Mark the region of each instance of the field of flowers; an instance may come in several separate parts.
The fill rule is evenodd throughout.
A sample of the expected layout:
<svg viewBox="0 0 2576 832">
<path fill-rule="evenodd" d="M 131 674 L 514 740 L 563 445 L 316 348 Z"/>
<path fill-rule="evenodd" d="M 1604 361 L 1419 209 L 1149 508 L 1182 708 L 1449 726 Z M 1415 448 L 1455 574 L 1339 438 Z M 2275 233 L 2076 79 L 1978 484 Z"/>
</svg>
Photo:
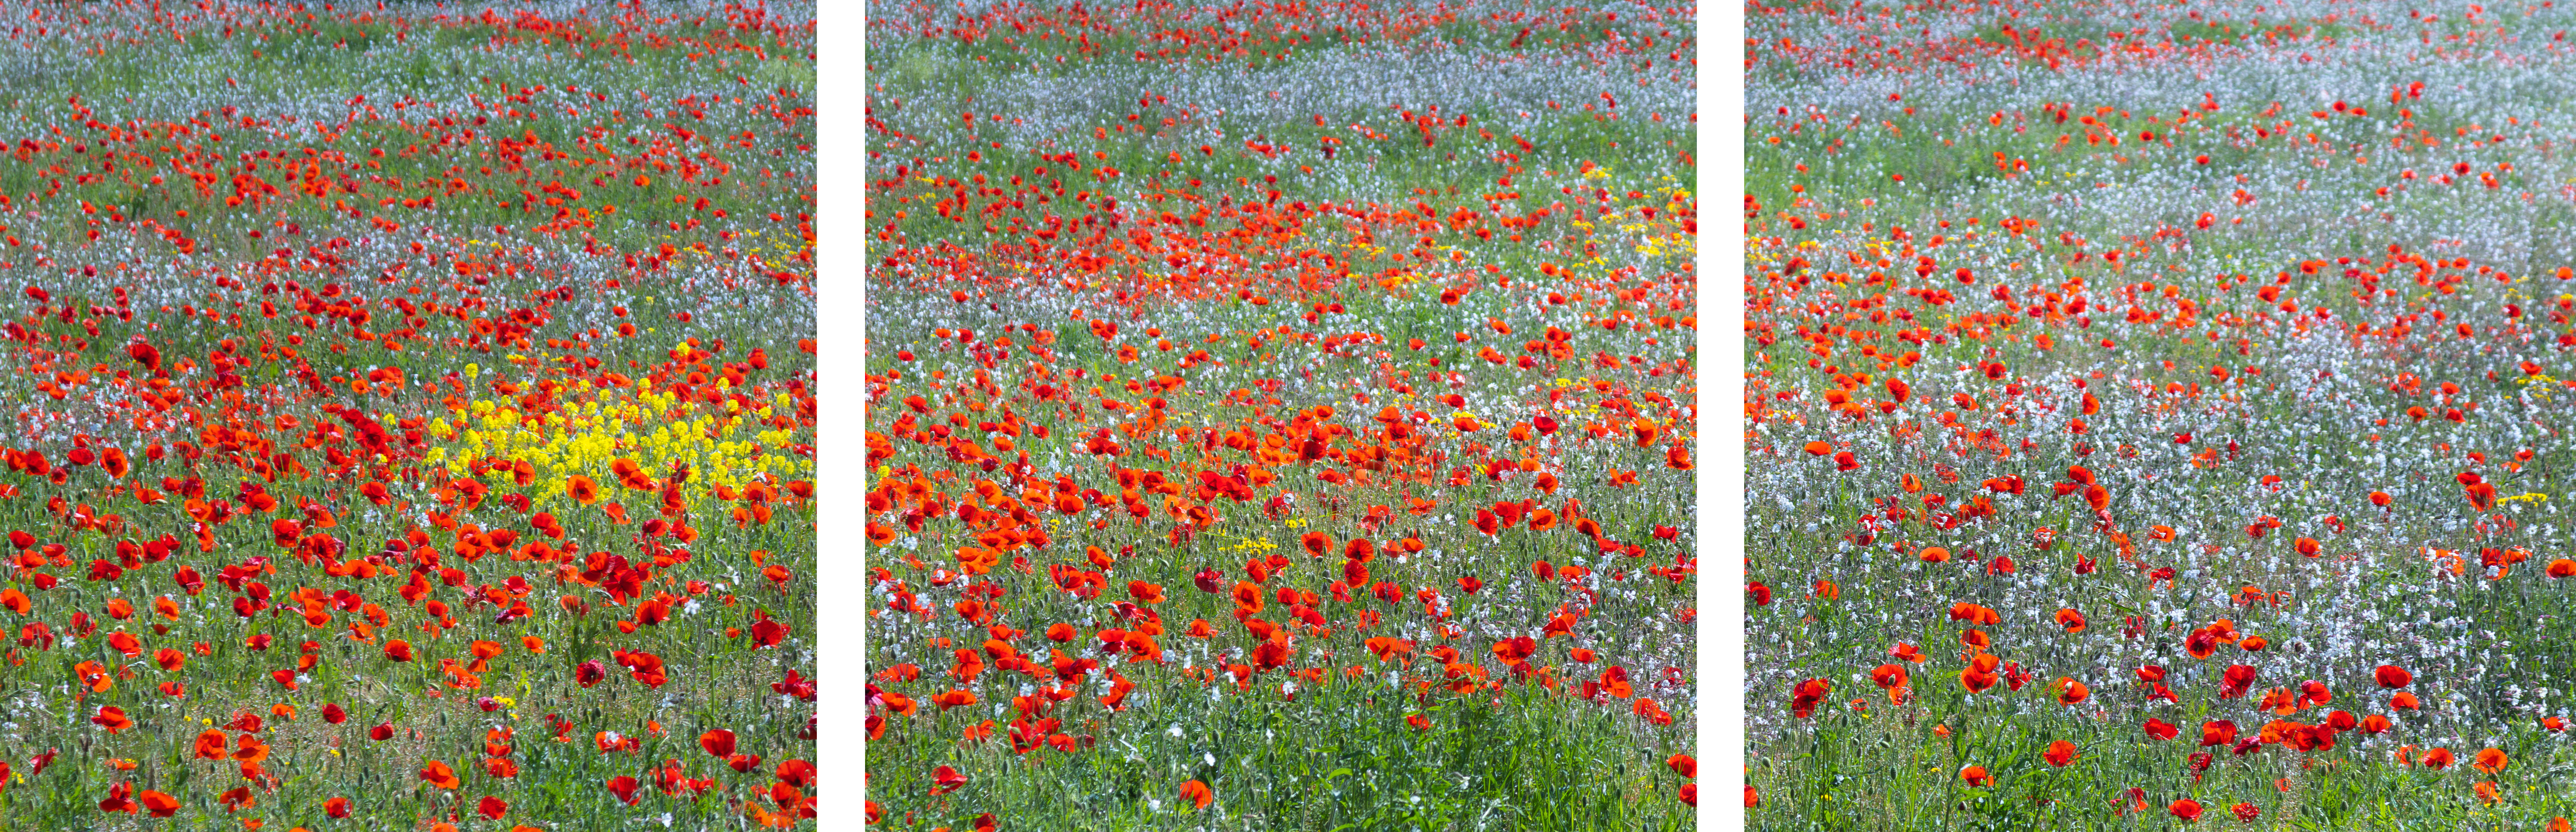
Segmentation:
<svg viewBox="0 0 2576 832">
<path fill-rule="evenodd" d="M 1319 2 L 1040 8 L 874 2 L 868 27 L 868 689 L 867 820 L 888 829 L 1673 829 L 1690 827 L 1693 786 L 1694 447 L 1695 66 L 1691 7 Z"/>
<path fill-rule="evenodd" d="M 1749 812 L 1757 829 L 2164 828 L 2197 824 L 2309 829 L 2557 829 L 2576 808 L 2576 757 L 2564 732 L 2576 689 L 2575 548 L 2565 504 L 2576 500 L 2576 269 L 2575 53 L 2565 41 L 2576 15 L 2549 4 L 2427 6 L 2380 2 L 2196 3 L 2153 7 L 2077 2 L 1747 5 L 1748 284 Z"/>
<path fill-rule="evenodd" d="M 810 5 L 516 4 L 496 10 L 430 4 L 6 3 L 0 75 L 0 271 L 11 306 L 0 342 L 11 422 L 0 489 L 8 571 L 0 588 L 0 829 L 551 830 L 792 827 L 813 814 L 812 250 L 814 33 Z"/>
</svg>

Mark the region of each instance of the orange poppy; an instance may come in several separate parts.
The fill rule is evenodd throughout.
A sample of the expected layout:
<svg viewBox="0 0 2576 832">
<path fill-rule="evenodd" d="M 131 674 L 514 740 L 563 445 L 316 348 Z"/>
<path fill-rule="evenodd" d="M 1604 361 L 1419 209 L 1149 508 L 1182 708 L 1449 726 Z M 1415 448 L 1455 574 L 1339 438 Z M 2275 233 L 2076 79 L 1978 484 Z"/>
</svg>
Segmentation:
<svg viewBox="0 0 2576 832">
<path fill-rule="evenodd" d="M 418 775 L 421 780 L 437 788 L 449 790 L 457 789 L 461 784 L 453 769 L 442 761 L 432 760 L 419 770 Z"/>
</svg>

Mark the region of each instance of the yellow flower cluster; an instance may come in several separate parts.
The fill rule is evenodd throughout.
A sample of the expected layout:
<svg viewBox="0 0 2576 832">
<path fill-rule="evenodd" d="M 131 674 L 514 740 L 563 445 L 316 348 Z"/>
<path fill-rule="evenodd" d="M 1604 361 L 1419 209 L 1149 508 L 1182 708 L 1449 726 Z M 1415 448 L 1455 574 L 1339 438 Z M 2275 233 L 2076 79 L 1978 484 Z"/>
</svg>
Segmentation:
<svg viewBox="0 0 2576 832">
<path fill-rule="evenodd" d="M 569 401 L 548 414 L 525 414 L 511 400 L 477 400 L 469 403 L 457 424 L 441 418 L 432 424 L 432 435 L 447 438 L 451 445 L 431 450 L 426 462 L 445 466 L 452 476 L 469 477 L 473 461 L 527 462 L 535 471 L 532 497 L 563 499 L 572 476 L 588 476 L 609 492 L 619 486 L 611 465 L 619 458 L 632 460 L 651 476 L 662 477 L 677 463 L 693 471 L 683 491 L 692 501 L 720 486 L 738 490 L 757 479 L 775 484 L 811 477 L 813 461 L 786 452 L 794 440 L 790 430 L 769 428 L 775 413 L 792 405 L 784 392 L 770 404 L 747 409 L 729 399 L 720 405 L 685 400 L 640 381 L 631 386 L 603 386 L 577 380 L 557 394 Z M 507 481 L 510 473 L 490 470 L 484 478 Z"/>
</svg>

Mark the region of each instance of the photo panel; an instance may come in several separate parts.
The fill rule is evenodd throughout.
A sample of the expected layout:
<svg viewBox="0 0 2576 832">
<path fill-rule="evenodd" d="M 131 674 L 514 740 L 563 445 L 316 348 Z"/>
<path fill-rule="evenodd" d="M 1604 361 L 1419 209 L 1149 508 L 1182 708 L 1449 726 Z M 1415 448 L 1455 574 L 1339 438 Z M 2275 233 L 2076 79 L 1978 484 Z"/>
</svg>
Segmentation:
<svg viewBox="0 0 2576 832">
<path fill-rule="evenodd" d="M 2569 828 L 2568 702 L 2576 661 L 2567 644 L 2568 476 L 2576 249 L 2562 230 L 2576 213 L 2560 151 L 2575 121 L 2564 8 L 2220 3 L 2162 6 L 2055 2 L 1747 6 L 1745 315 L 1748 827 L 1759 829 L 2161 829 L 2203 824 L 2312 829 Z"/>
<path fill-rule="evenodd" d="M 865 341 L 867 821 L 894 829 L 1694 829 L 1698 698 L 1697 39 L 1693 6 L 1393 3 L 947 5 L 873 2 L 866 22 Z"/>
<path fill-rule="evenodd" d="M 810 3 L 367 3 L 15 3 L 0 58 L 0 271 L 12 308 L 0 348 L 12 421 L 0 494 L 10 567 L 0 585 L 0 826 L 12 829 L 336 829 L 497 830 L 812 827 L 815 747 L 814 9 Z"/>
</svg>

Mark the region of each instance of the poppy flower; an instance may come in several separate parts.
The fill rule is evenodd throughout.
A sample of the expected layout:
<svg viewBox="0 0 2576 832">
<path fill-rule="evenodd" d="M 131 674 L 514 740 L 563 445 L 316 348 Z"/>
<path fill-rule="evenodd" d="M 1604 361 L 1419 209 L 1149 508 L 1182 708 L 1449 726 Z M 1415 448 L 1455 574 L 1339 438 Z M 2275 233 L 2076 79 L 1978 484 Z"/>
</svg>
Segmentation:
<svg viewBox="0 0 2576 832">
<path fill-rule="evenodd" d="M 172 795 L 154 790 L 145 790 L 139 794 L 140 805 L 151 817 L 160 818 L 172 817 L 183 804 Z"/>
<path fill-rule="evenodd" d="M 1972 787 L 1991 786 L 1995 781 L 1984 766 L 1977 765 L 1971 765 L 1963 768 L 1959 775 L 1963 782 Z"/>
<path fill-rule="evenodd" d="M 642 784 L 631 776 L 620 776 L 606 780 L 604 785 L 618 800 L 629 805 L 635 805 L 639 802 L 636 794 Z"/>
<path fill-rule="evenodd" d="M 950 766 L 942 765 L 937 767 L 934 773 L 934 787 L 929 793 L 934 796 L 950 793 L 964 787 L 969 779 Z"/>
<path fill-rule="evenodd" d="M 1967 602 L 1957 602 L 1952 605 L 1949 612 L 1950 620 L 1967 622 L 1973 625 L 1996 625 L 2002 622 L 2000 615 L 1993 609 Z"/>
<path fill-rule="evenodd" d="M 2071 742 L 2064 740 L 2058 740 L 2051 743 L 2042 755 L 2044 760 L 2054 767 L 2064 767 L 2071 764 L 2077 757 L 2077 746 Z"/>
<path fill-rule="evenodd" d="M 2194 800 L 2186 798 L 2177 800 L 2169 804 L 2168 810 L 2171 815 L 2186 823 L 2196 822 L 2203 813 L 2202 805 Z"/>
<path fill-rule="evenodd" d="M 1203 781 L 1193 779 L 1185 782 L 1179 788 L 1180 799 L 1191 804 L 1194 809 L 1203 810 L 1213 802 L 1213 790 Z"/>
<path fill-rule="evenodd" d="M 1807 679 L 1798 683 L 1795 687 L 1791 704 L 1793 715 L 1799 718 L 1806 718 L 1812 716 L 1816 708 L 1830 693 L 1832 683 L 1823 679 Z"/>
<path fill-rule="evenodd" d="M 451 790 L 457 789 L 461 784 L 453 769 L 442 761 L 432 760 L 419 770 L 418 775 L 423 782 L 440 789 Z"/>
<path fill-rule="evenodd" d="M 196 756 L 203 759 L 222 760 L 227 758 L 228 754 L 227 750 L 228 738 L 221 730 L 210 729 L 200 733 L 195 739 L 193 749 Z"/>
<path fill-rule="evenodd" d="M 2204 723 L 2200 745 L 2204 747 L 2224 746 L 2233 742 L 2237 736 L 2238 728 L 2232 721 L 2217 720 Z"/>
<path fill-rule="evenodd" d="M 1971 693 L 1982 693 L 1994 687 L 2001 681 L 2001 677 L 1995 672 L 2000 661 L 1991 654 L 1980 654 L 1971 660 L 1970 666 L 1962 670 L 1959 676 L 1962 686 Z"/>
<path fill-rule="evenodd" d="M 2391 689 L 2407 687 L 2412 681 L 2413 677 L 2408 671 L 2400 667 L 2392 665 L 2380 665 L 2374 672 L 2374 679 L 2381 687 Z"/>
<path fill-rule="evenodd" d="M 2252 665 L 2234 664 L 2226 668 L 2221 677 L 2221 684 L 2218 696 L 2223 699 L 2241 697 L 2250 689 L 2256 679 L 2258 672 Z"/>
</svg>

